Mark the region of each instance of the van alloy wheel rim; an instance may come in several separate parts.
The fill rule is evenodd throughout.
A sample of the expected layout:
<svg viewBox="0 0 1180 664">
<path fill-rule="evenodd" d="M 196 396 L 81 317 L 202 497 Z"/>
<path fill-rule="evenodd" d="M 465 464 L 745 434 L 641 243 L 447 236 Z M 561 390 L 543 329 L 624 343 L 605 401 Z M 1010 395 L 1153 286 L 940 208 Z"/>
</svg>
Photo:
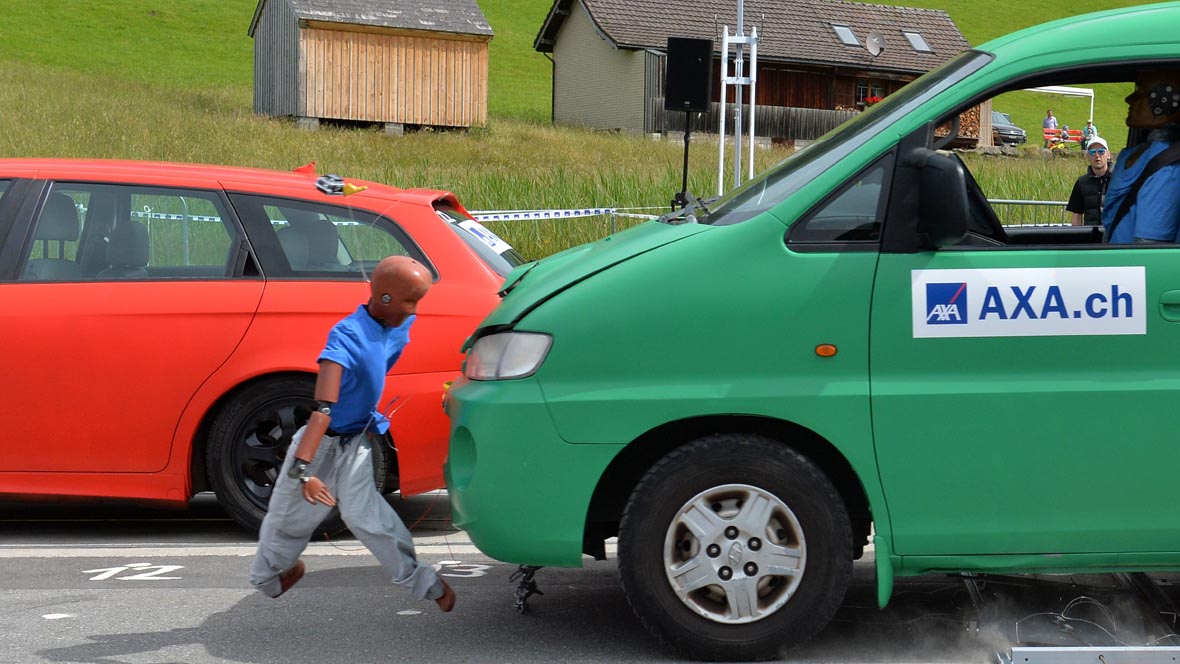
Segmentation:
<svg viewBox="0 0 1180 664">
<path fill-rule="evenodd" d="M 666 577 L 677 597 L 694 612 L 714 622 L 728 624 L 752 623 L 772 615 L 790 600 L 802 579 L 806 563 L 806 541 L 798 520 L 784 502 L 764 489 L 744 484 L 725 484 L 700 492 L 681 507 L 668 527 L 663 548 Z"/>
</svg>

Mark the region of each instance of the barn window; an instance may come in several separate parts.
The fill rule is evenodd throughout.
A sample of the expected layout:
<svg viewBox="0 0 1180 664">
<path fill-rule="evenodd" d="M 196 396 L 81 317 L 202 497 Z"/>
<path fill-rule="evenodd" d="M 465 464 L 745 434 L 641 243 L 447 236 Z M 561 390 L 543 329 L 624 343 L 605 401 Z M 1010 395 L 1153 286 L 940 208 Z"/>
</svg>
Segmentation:
<svg viewBox="0 0 1180 664">
<path fill-rule="evenodd" d="M 923 37 L 921 33 L 910 31 L 903 31 L 903 34 L 915 50 L 921 52 L 933 52 L 933 50 Z"/>
<path fill-rule="evenodd" d="M 858 79 L 856 83 L 856 104 L 863 104 L 866 98 L 872 97 L 883 98 L 885 94 L 884 82 L 865 79 Z"/>
<path fill-rule="evenodd" d="M 843 44 L 855 46 L 860 46 L 860 44 L 852 30 L 849 26 L 843 25 L 831 24 L 838 37 Z"/>
</svg>

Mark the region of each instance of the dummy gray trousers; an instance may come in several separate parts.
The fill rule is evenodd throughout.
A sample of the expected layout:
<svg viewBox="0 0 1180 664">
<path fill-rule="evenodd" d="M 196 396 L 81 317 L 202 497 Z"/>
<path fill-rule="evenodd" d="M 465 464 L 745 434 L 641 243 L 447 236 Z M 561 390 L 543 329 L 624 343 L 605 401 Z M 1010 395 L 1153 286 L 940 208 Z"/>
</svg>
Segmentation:
<svg viewBox="0 0 1180 664">
<path fill-rule="evenodd" d="M 391 576 L 393 583 L 404 587 L 417 599 L 436 599 L 443 594 L 442 585 L 433 567 L 417 563 L 411 535 L 397 514 L 377 491 L 374 483 L 370 444 L 367 435 L 349 437 L 342 446 L 339 438 L 325 436 L 310 467 L 311 474 L 325 482 L 335 498 L 343 520 L 353 534 L 370 550 Z M 260 531 L 258 548 L 250 570 L 250 583 L 269 597 L 277 597 L 280 592 L 279 575 L 294 565 L 306 547 L 315 529 L 328 515 L 331 507 L 310 503 L 303 497 L 301 483 L 286 476 L 294 460 L 294 454 L 306 428 L 302 427 L 295 435 L 279 475 Z"/>
</svg>

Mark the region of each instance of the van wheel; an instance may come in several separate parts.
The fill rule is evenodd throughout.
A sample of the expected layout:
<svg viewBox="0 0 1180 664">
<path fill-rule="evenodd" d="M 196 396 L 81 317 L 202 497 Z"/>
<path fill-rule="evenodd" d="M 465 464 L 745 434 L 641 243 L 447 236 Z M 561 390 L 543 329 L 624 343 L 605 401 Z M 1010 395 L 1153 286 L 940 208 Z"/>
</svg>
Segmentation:
<svg viewBox="0 0 1180 664">
<path fill-rule="evenodd" d="M 852 567 L 851 526 L 847 511 L 831 482 L 814 463 L 785 445 L 757 435 L 723 434 L 701 438 L 668 454 L 647 472 L 629 498 L 620 524 L 618 553 L 620 574 L 627 599 L 643 624 L 659 639 L 691 658 L 718 661 L 771 659 L 779 656 L 782 650 L 804 642 L 827 624 L 843 600 Z"/>
<path fill-rule="evenodd" d="M 206 466 L 210 482 L 220 504 L 233 519 L 250 531 L 257 532 L 265 515 L 272 491 L 294 435 L 308 420 L 312 411 L 315 381 L 313 377 L 282 377 L 253 384 L 232 397 L 217 415 L 211 425 L 206 456 Z M 392 452 L 382 436 L 371 435 L 375 481 L 379 491 L 384 493 Z M 317 535 L 330 536 L 341 532 L 346 528 L 334 508 L 317 530 Z"/>
</svg>

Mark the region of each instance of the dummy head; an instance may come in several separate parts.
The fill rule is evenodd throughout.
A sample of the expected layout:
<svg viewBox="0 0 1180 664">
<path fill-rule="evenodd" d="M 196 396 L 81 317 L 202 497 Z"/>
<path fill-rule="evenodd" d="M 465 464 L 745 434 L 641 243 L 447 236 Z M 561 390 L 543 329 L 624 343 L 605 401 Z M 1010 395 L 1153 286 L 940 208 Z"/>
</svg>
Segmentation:
<svg viewBox="0 0 1180 664">
<path fill-rule="evenodd" d="M 1125 100 L 1129 105 L 1127 125 L 1131 127 L 1152 129 L 1180 122 L 1180 71 L 1158 70 L 1142 73 L 1137 79 L 1135 89 Z"/>
<path fill-rule="evenodd" d="M 416 313 L 418 303 L 427 292 L 433 283 L 430 271 L 420 263 L 411 258 L 403 256 L 391 256 L 382 260 L 373 271 L 370 284 L 371 294 L 368 304 L 368 310 L 371 316 L 389 326 L 396 327 L 402 324 L 410 316 Z"/>
</svg>

